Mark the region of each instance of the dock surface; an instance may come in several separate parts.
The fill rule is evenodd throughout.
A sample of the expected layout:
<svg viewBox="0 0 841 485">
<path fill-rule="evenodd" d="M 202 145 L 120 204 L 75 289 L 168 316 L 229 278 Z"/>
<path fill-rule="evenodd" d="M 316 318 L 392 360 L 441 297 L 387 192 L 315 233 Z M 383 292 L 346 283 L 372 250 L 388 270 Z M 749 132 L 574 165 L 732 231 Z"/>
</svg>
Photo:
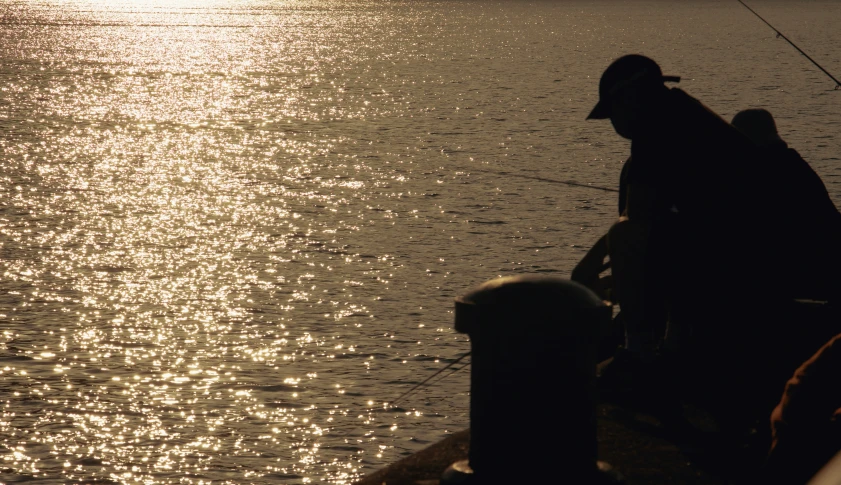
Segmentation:
<svg viewBox="0 0 841 485">
<path fill-rule="evenodd" d="M 598 409 L 599 460 L 607 462 L 624 476 L 628 485 L 680 484 L 684 485 L 718 485 L 739 483 L 734 479 L 724 477 L 703 465 L 684 449 L 666 436 L 665 430 L 653 419 L 614 406 L 603 404 Z M 360 480 L 356 485 L 436 485 L 442 473 L 453 462 L 467 458 L 469 447 L 469 430 L 463 430 Z"/>
</svg>

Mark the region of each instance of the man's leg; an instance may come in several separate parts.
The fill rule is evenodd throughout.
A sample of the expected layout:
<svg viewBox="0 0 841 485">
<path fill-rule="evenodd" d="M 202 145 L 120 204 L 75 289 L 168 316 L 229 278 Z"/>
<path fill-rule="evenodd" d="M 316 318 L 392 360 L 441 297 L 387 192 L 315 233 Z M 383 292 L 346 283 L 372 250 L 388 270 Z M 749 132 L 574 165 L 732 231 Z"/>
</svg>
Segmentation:
<svg viewBox="0 0 841 485">
<path fill-rule="evenodd" d="M 661 285 L 655 280 L 657 276 L 652 269 L 648 256 L 650 226 L 628 220 L 623 220 L 613 225 L 607 234 L 607 245 L 612 267 L 614 299 L 619 303 L 626 329 L 625 349 L 644 360 L 654 359 L 665 329 L 665 297 L 656 288 Z"/>
<path fill-rule="evenodd" d="M 673 387 L 673 370 L 658 359 L 658 349 L 665 333 L 667 295 L 664 290 L 666 282 L 661 280 L 667 276 L 656 266 L 652 265 L 651 250 L 650 227 L 630 220 L 622 220 L 611 227 L 607 237 L 607 243 L 612 269 L 614 298 L 619 304 L 625 328 L 625 346 L 612 359 L 599 365 L 599 391 L 601 399 L 640 409 L 654 416 L 671 432 L 681 439 L 692 439 L 695 430 L 684 416 L 679 394 Z"/>
</svg>

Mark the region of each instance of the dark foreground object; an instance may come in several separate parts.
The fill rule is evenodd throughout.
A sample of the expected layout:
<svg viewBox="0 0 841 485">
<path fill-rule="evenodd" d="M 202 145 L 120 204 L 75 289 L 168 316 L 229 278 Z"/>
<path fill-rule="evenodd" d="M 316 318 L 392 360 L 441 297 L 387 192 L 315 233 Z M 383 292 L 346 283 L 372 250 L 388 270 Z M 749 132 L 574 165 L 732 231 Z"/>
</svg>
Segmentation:
<svg viewBox="0 0 841 485">
<path fill-rule="evenodd" d="M 471 347 L 470 438 L 469 465 L 458 463 L 448 470 L 442 485 L 458 485 L 470 478 L 470 483 L 541 483 L 551 476 L 563 475 L 571 483 L 592 485 L 615 484 L 620 482 L 605 472 L 606 463 L 598 464 L 596 428 L 596 366 L 601 330 L 610 326 L 613 309 L 590 290 L 580 284 L 559 278 L 535 275 L 520 275 L 487 281 L 455 301 L 455 330 L 470 335 Z M 552 408 L 553 418 L 531 423 L 514 418 L 512 410 L 533 408 L 535 404 Z M 528 392 L 511 392 L 512 389 L 528 389 Z"/>
<path fill-rule="evenodd" d="M 770 414 L 793 370 L 838 331 L 838 320 L 829 305 L 780 300 L 761 305 L 737 296 L 701 306 L 692 317 L 693 338 L 680 353 L 671 355 L 664 370 L 663 386 L 633 393 L 646 398 L 641 401 L 609 399 L 596 404 L 596 365 L 600 335 L 610 323 L 611 309 L 582 285 L 555 278 L 526 276 L 491 280 L 456 301 L 456 330 L 471 335 L 471 427 L 358 482 L 362 485 L 486 485 L 516 483 L 561 483 L 597 485 L 620 482 L 617 470 L 628 484 L 750 484 L 768 482 L 759 475 L 770 445 Z M 551 414 L 536 424 L 508 418 L 513 410 L 532 409 L 535 402 L 552 410 Z M 509 390 L 519 386 L 532 392 L 511 398 Z M 662 413 L 662 402 L 674 404 L 668 413 Z M 610 472 L 601 466 L 610 462 Z"/>
<path fill-rule="evenodd" d="M 598 409 L 598 458 L 608 462 L 623 475 L 629 485 L 659 484 L 704 485 L 737 483 L 730 473 L 710 470 L 706 463 L 712 457 L 693 450 L 683 449 L 672 439 L 664 435 L 665 431 L 652 419 L 609 405 L 602 404 Z M 438 484 L 444 470 L 454 462 L 468 457 L 470 432 L 466 430 L 455 434 L 425 449 L 372 474 L 359 481 L 357 485 L 429 485 Z M 547 464 L 548 476 L 557 478 L 557 483 L 562 483 L 562 470 L 551 470 L 551 464 Z M 540 444 L 524 443 L 525 448 Z M 552 436 L 546 436 L 545 440 L 551 440 Z"/>
</svg>

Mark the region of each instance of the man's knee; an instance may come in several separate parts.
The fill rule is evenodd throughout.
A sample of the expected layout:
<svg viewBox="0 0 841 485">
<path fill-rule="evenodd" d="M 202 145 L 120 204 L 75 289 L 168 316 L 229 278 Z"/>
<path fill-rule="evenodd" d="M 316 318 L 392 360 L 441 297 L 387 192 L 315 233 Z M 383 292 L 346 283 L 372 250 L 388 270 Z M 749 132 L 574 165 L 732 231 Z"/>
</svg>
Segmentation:
<svg viewBox="0 0 841 485">
<path fill-rule="evenodd" d="M 640 253 L 644 250 L 648 236 L 648 225 L 631 221 L 627 219 L 613 224 L 609 230 L 607 236 L 607 244 L 609 252 L 612 257 L 617 254 Z"/>
<path fill-rule="evenodd" d="M 570 280 L 574 281 L 585 285 L 593 280 L 593 276 L 587 272 L 583 266 L 579 264 L 574 267 L 571 273 Z"/>
</svg>

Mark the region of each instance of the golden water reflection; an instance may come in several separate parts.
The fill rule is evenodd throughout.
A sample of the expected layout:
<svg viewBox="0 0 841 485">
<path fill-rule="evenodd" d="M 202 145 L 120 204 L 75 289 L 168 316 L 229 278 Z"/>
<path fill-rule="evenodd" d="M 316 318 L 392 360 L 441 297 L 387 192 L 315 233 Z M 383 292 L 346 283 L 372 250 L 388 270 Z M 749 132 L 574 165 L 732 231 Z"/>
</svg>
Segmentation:
<svg viewBox="0 0 841 485">
<path fill-rule="evenodd" d="M 377 421 L 369 406 L 362 406 L 361 427 L 346 393 L 370 370 L 375 356 L 357 351 L 363 319 L 371 317 L 367 303 L 386 286 L 371 277 L 390 265 L 389 256 L 370 258 L 348 241 L 367 222 L 360 216 L 372 201 L 363 191 L 390 184 L 391 176 L 358 159 L 357 138 L 344 129 L 312 131 L 310 124 L 328 120 L 351 122 L 374 112 L 364 93 L 347 93 L 340 64 L 327 71 L 320 66 L 345 50 L 329 47 L 334 30 L 313 35 L 312 26 L 347 21 L 341 17 L 294 10 L 258 16 L 252 8 L 191 2 L 97 4 L 77 3 L 4 6 L 11 21 L 4 26 L 4 115 L 3 276 L 2 316 L 10 325 L 3 335 L 1 440 L 3 461 L 0 478 L 49 477 L 103 483 L 242 483 L 252 480 L 310 481 L 323 476 L 339 482 L 357 477 L 362 451 L 355 443 L 372 440 Z M 321 437 L 339 427 L 349 446 L 327 463 L 321 457 Z M 31 45 L 28 51 L 15 51 L 15 45 Z"/>
<path fill-rule="evenodd" d="M 593 61 L 638 48 L 688 73 L 726 64 L 721 52 L 733 53 L 727 78 L 764 85 L 780 84 L 776 46 L 744 42 L 745 26 L 716 10 L 687 5 L 656 10 L 644 1 L 619 15 L 608 2 L 447 2 L 387 2 L 220 0 L 209 2 L 48 0 L 0 4 L 0 334 L 0 482 L 39 480 L 67 483 L 346 483 L 468 425 L 467 371 L 429 387 L 396 409 L 383 405 L 469 348 L 466 338 L 451 331 L 453 298 L 471 286 L 498 275 L 529 273 L 565 274 L 617 215 L 614 197 L 504 175 L 522 173 L 614 186 L 628 147 L 609 128 L 583 122 L 596 93 Z M 790 140 L 825 174 L 839 148 L 826 133 L 838 125 L 841 101 L 822 92 L 779 106 L 804 122 Z M 805 41 L 830 53 L 838 42 L 832 15 L 804 9 Z M 698 76 L 691 88 L 715 108 L 735 97 L 719 78 Z M 745 88 L 747 105 L 778 103 L 775 90 Z M 805 69 L 791 74 L 804 90 L 818 84 Z M 709 54 L 685 57 L 703 41 Z M 641 20 L 637 29 L 624 29 L 629 15 Z M 837 201 L 841 188 L 827 184 Z"/>
</svg>

